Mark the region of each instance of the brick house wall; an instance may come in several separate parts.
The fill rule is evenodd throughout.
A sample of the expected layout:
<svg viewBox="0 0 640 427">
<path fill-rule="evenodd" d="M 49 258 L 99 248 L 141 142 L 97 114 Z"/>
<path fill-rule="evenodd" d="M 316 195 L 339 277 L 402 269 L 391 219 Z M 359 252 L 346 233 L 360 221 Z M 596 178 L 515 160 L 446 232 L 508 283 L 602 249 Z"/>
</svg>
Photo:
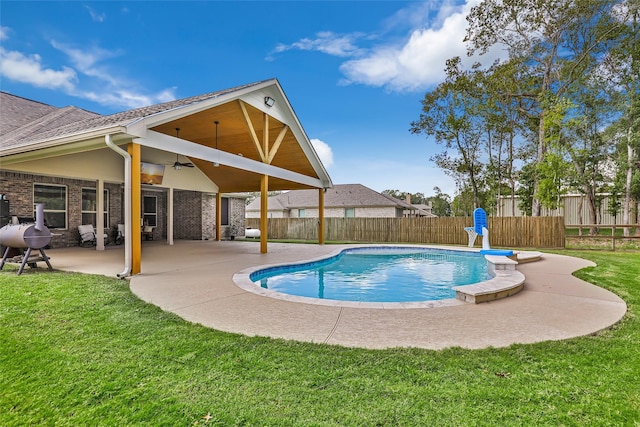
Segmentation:
<svg viewBox="0 0 640 427">
<path fill-rule="evenodd" d="M 203 239 L 203 229 L 202 224 L 203 220 L 202 197 L 202 193 L 192 191 L 174 190 L 174 239 L 197 240 Z"/>
<path fill-rule="evenodd" d="M 79 235 L 77 229 L 82 220 L 82 188 L 97 188 L 96 181 L 36 175 L 18 172 L 0 171 L 0 194 L 5 194 L 10 204 L 10 215 L 25 218 L 33 218 L 34 214 L 33 200 L 34 184 L 48 184 L 65 186 L 67 196 L 67 228 L 51 229 L 53 235 L 50 247 L 66 247 L 79 245 Z M 174 238 L 188 240 L 207 240 L 215 238 L 215 195 L 194 191 L 174 190 Z M 109 209 L 108 222 L 105 226 L 109 228 L 110 237 L 115 232 L 117 225 L 124 223 L 124 189 L 120 183 L 105 183 L 104 187 L 108 192 L 109 198 L 108 205 Z M 168 227 L 167 220 L 167 191 L 143 188 L 141 192 L 142 201 L 145 195 L 157 197 L 157 225 L 153 232 L 153 240 L 166 239 Z M 238 235 L 244 235 L 244 216 L 245 202 L 243 198 L 229 198 L 229 215 L 230 223 L 235 225 L 239 231 Z M 224 237 L 229 237 L 230 227 L 224 226 L 222 232 Z"/>
<path fill-rule="evenodd" d="M 5 171 L 0 171 L 0 193 L 5 194 L 10 204 L 10 215 L 25 218 L 34 218 L 34 184 L 47 184 L 65 186 L 67 198 L 67 228 L 50 229 L 53 235 L 50 246 L 55 247 L 65 247 L 78 245 L 79 235 L 77 229 L 82 220 L 82 188 L 96 188 L 98 184 L 94 181 L 64 178 Z M 110 230 L 114 229 L 118 223 L 123 223 L 122 190 L 121 184 L 105 183 L 104 188 L 109 192 L 109 207 L 108 218 L 109 224 L 105 224 Z"/>
</svg>

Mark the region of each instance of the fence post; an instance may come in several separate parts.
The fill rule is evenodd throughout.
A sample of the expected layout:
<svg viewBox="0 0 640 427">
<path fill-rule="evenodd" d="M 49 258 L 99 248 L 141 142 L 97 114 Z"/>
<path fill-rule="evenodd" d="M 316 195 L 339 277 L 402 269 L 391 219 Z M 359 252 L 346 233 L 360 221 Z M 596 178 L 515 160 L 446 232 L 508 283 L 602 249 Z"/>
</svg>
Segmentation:
<svg viewBox="0 0 640 427">
<path fill-rule="evenodd" d="M 615 251 L 616 247 L 616 237 L 615 232 L 616 234 L 616 228 L 615 223 L 612 227 L 612 250 Z"/>
</svg>

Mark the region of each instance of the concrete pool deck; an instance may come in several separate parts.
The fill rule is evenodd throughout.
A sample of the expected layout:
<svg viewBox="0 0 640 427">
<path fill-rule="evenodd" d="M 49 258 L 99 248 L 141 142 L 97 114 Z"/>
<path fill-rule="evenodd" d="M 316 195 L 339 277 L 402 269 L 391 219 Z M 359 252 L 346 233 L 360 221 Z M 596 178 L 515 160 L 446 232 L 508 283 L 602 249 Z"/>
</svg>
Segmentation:
<svg viewBox="0 0 640 427">
<path fill-rule="evenodd" d="M 594 264 L 589 261 L 560 255 L 544 254 L 541 261 L 518 265 L 518 269 L 526 276 L 524 289 L 516 295 L 500 300 L 479 304 L 450 300 L 443 304 L 435 302 L 426 308 L 368 308 L 307 304 L 266 297 L 241 289 L 232 280 L 233 274 L 250 267 L 316 258 L 353 245 L 316 245 L 269 243 L 269 254 L 260 254 L 259 243 L 251 241 L 176 241 L 173 247 L 160 242 L 143 242 L 142 273 L 130 278 L 130 289 L 141 299 L 174 313 L 188 321 L 227 332 L 353 347 L 377 349 L 395 347 L 411 347 L 438 349 L 457 346 L 470 349 L 507 346 L 514 343 L 529 343 L 588 335 L 613 325 L 623 317 L 627 308 L 625 302 L 613 293 L 573 277 L 572 272 Z M 89 248 L 63 248 L 46 250 L 54 269 L 104 275 L 114 277 L 124 269 L 124 246 L 108 246 L 104 252 Z M 32 272 L 25 270 L 28 274 L 45 274 L 45 268 Z"/>
</svg>

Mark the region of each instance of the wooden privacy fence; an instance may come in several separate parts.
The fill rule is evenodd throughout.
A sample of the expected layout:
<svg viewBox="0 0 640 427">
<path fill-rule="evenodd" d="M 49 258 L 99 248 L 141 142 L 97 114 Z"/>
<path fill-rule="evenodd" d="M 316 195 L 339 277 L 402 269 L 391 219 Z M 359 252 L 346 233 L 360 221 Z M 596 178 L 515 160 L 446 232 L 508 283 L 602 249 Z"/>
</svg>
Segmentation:
<svg viewBox="0 0 640 427">
<path fill-rule="evenodd" d="M 439 217 L 437 218 L 325 218 L 325 237 L 326 241 L 393 243 L 419 243 L 464 245 L 468 244 L 468 235 L 463 228 L 473 226 L 473 219 L 469 217 Z M 565 242 L 564 217 L 489 217 L 488 222 L 491 247 L 554 248 L 564 248 Z M 286 239 L 311 241 L 318 240 L 318 218 L 270 218 L 268 222 L 268 239 Z M 246 219 L 246 227 L 259 228 L 259 218 Z M 479 236 L 476 241 L 476 246 L 481 246 L 482 240 Z"/>
</svg>

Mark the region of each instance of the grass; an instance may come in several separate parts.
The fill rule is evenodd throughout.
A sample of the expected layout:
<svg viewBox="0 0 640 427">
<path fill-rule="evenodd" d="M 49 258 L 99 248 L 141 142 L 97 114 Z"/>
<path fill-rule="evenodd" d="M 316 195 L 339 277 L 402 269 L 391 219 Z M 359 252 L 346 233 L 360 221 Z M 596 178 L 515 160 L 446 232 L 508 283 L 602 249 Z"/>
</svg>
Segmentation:
<svg viewBox="0 0 640 427">
<path fill-rule="evenodd" d="M 25 270 L 19 277 L 8 266 L 0 274 L 0 426 L 47 425 L 110 425 L 321 426 L 516 425 L 549 426 L 640 426 L 640 253 L 562 252 L 594 260 L 599 266 L 579 271 L 577 276 L 617 293 L 626 300 L 630 311 L 621 323 L 596 335 L 562 341 L 480 350 L 451 349 L 436 351 L 414 349 L 366 350 L 242 336 L 220 332 L 189 323 L 135 298 L 124 281 L 89 275 Z"/>
</svg>

